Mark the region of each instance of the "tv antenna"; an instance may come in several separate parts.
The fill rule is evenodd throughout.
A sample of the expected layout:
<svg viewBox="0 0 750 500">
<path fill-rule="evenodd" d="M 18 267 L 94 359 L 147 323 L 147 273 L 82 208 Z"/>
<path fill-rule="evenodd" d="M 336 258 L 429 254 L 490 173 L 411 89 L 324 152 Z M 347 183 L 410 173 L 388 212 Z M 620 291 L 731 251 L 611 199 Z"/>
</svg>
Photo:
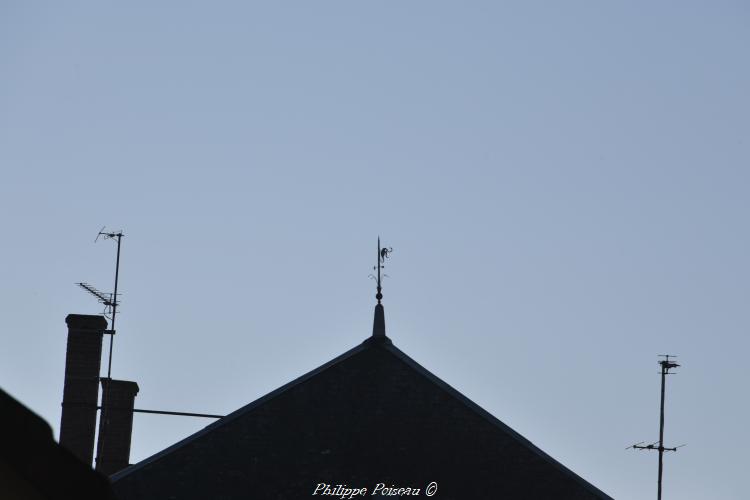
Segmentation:
<svg viewBox="0 0 750 500">
<path fill-rule="evenodd" d="M 124 235 L 122 231 L 105 231 L 105 226 L 103 226 L 98 233 L 95 242 L 97 242 L 99 238 L 116 240 L 117 246 L 114 293 L 105 293 L 100 291 L 90 284 L 83 282 L 77 283 L 80 287 L 98 299 L 105 307 L 103 315 L 111 319 L 111 328 L 104 332 L 110 335 L 108 362 L 107 377 L 111 378 L 112 353 L 113 347 L 113 339 L 115 332 L 115 325 L 118 302 L 118 287 L 121 240 Z"/>
<path fill-rule="evenodd" d="M 658 481 L 657 500 L 661 500 L 662 496 L 663 458 L 664 451 L 670 451 L 675 452 L 685 444 L 674 447 L 664 447 L 664 414 L 665 392 L 665 387 L 666 375 L 674 374 L 668 370 L 675 369 L 680 366 L 674 360 L 677 356 L 667 354 L 658 356 L 663 358 L 657 362 L 661 368 L 661 388 L 660 411 L 660 419 L 659 440 L 645 446 L 642 441 L 625 449 L 650 450 L 658 450 Z"/>
</svg>

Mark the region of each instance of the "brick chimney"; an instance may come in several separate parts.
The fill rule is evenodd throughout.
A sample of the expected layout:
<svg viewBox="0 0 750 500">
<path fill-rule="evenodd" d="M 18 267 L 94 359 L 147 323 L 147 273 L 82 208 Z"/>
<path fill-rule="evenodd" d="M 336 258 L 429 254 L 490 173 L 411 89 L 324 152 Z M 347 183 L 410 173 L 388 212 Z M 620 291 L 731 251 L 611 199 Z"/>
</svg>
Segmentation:
<svg viewBox="0 0 750 500">
<path fill-rule="evenodd" d="M 123 469 L 129 465 L 129 459 L 133 418 L 134 399 L 139 390 L 137 383 L 131 381 L 117 380 L 102 377 L 103 405 L 100 417 L 99 435 L 97 447 L 96 470 L 106 475 L 111 475 Z"/>
<path fill-rule="evenodd" d="M 66 318 L 68 329 L 66 360 L 61 422 L 59 442 L 83 462 L 91 465 L 93 457 L 101 357 L 103 332 L 107 327 L 107 322 L 102 316 L 69 314 Z"/>
</svg>

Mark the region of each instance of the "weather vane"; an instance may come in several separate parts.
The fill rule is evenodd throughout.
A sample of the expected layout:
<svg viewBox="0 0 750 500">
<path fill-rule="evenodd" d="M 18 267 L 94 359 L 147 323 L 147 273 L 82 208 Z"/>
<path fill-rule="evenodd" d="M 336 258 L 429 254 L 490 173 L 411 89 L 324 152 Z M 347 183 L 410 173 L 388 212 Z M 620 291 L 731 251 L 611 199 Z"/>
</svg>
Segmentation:
<svg viewBox="0 0 750 500">
<path fill-rule="evenodd" d="M 393 250 L 391 247 L 387 247 L 381 248 L 380 239 L 378 236 L 378 246 L 377 265 L 373 267 L 373 270 L 377 270 L 377 276 L 371 275 L 370 276 L 371 279 L 377 279 L 377 291 L 376 298 L 378 301 L 379 305 L 383 296 L 382 293 L 382 289 L 381 270 L 385 268 L 384 264 L 385 260 L 389 257 Z M 382 277 L 389 277 L 385 274 L 382 274 Z"/>
</svg>

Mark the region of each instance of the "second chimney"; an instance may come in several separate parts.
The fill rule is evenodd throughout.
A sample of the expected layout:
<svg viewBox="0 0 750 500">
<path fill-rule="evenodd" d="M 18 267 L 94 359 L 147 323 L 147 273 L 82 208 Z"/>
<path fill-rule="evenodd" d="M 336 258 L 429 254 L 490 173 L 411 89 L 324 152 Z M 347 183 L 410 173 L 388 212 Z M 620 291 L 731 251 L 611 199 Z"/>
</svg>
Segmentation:
<svg viewBox="0 0 750 500">
<path fill-rule="evenodd" d="M 106 475 L 111 475 L 128 466 L 129 462 L 133 417 L 134 400 L 139 390 L 137 383 L 131 381 L 115 380 L 107 378 L 102 378 L 103 402 L 100 418 L 99 434 L 97 447 L 96 470 Z"/>
</svg>

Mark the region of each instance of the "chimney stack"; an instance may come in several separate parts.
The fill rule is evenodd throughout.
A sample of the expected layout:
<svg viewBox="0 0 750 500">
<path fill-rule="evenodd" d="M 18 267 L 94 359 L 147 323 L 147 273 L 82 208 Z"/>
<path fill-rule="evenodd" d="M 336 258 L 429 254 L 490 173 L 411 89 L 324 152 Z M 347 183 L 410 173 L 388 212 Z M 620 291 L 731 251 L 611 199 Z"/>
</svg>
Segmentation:
<svg viewBox="0 0 750 500">
<path fill-rule="evenodd" d="M 68 330 L 65 374 L 60 433 L 60 443 L 82 461 L 90 465 L 93 457 L 99 382 L 103 332 L 107 327 L 107 322 L 102 316 L 69 314 L 66 318 Z"/>
<path fill-rule="evenodd" d="M 103 403 L 100 419 L 99 434 L 97 447 L 96 470 L 109 476 L 123 469 L 129 465 L 129 459 L 133 418 L 134 399 L 139 390 L 137 383 L 131 381 L 115 380 L 102 377 Z"/>
</svg>

